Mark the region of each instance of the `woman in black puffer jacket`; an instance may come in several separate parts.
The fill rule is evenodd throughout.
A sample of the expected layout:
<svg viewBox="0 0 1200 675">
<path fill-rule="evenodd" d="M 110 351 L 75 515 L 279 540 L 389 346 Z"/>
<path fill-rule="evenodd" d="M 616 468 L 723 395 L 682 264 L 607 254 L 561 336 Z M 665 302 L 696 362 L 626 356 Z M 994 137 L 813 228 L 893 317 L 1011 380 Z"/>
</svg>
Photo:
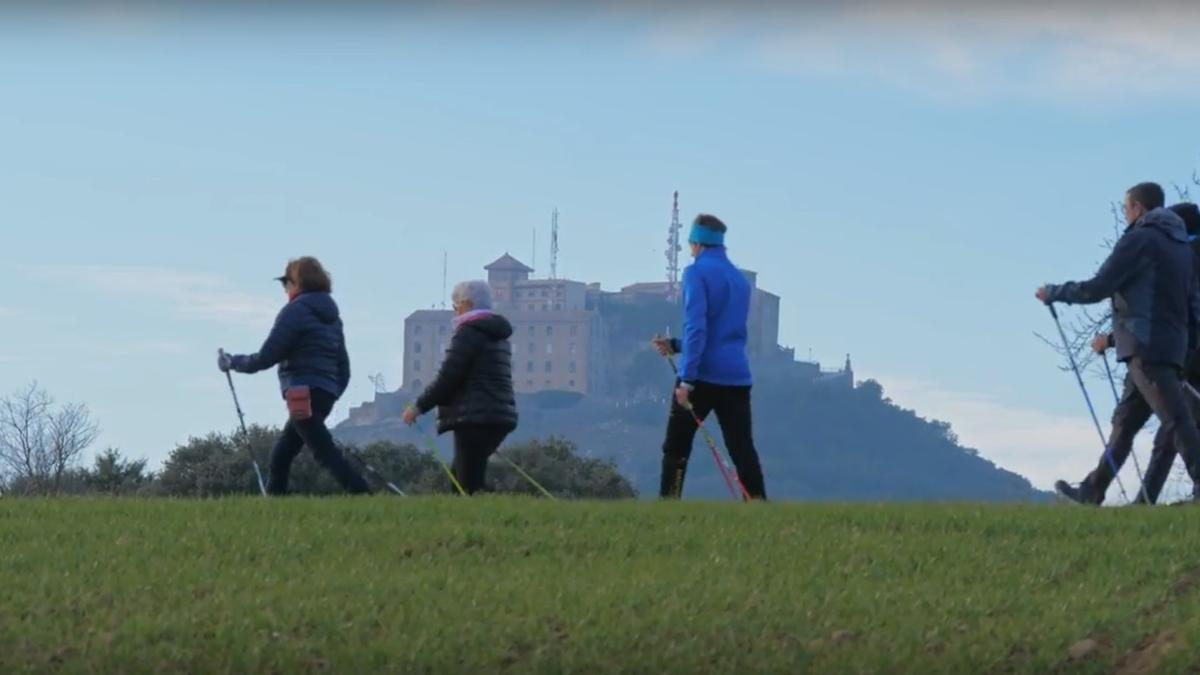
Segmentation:
<svg viewBox="0 0 1200 675">
<path fill-rule="evenodd" d="M 438 433 L 454 432 L 454 453 L 453 468 L 456 478 L 469 495 L 483 488 L 489 459 L 507 436 L 517 427 L 518 417 L 512 380 L 511 346 L 509 340 L 513 332 L 510 322 L 502 316 L 493 312 L 490 289 L 484 281 L 471 281 L 458 284 L 452 294 L 455 314 L 454 333 L 439 372 L 414 405 L 404 412 L 404 421 L 411 426 L 420 415 L 438 407 Z"/>
</svg>

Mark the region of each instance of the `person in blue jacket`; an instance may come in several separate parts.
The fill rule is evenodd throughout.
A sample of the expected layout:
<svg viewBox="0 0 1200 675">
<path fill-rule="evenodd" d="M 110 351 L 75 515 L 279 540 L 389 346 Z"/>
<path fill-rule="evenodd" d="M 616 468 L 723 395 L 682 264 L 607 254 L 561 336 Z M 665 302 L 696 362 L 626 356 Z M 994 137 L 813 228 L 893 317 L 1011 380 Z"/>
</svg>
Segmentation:
<svg viewBox="0 0 1200 675">
<path fill-rule="evenodd" d="M 708 214 L 699 214 L 693 222 L 689 236 L 690 249 L 695 261 L 684 270 L 682 284 L 685 319 L 682 339 L 655 338 L 654 345 L 663 355 L 680 354 L 678 380 L 664 440 L 660 492 L 662 499 L 681 497 L 688 462 L 698 427 L 693 414 L 702 421 L 715 412 L 741 484 L 752 499 L 766 499 L 764 479 L 752 432 L 751 391 L 753 380 L 747 354 L 748 320 L 752 289 L 745 276 L 729 259 L 724 243 L 727 227 L 719 218 Z"/>
<path fill-rule="evenodd" d="M 370 492 L 369 485 L 338 449 L 325 423 L 335 403 L 345 391 L 350 381 L 350 365 L 339 309 L 331 295 L 331 278 L 316 258 L 302 257 L 289 262 L 282 277 L 277 277 L 290 300 L 278 314 L 272 329 L 259 351 L 248 355 L 232 355 L 220 350 L 217 361 L 220 370 L 252 374 L 278 365 L 278 376 L 283 396 L 288 403 L 289 417 L 271 453 L 267 492 L 272 495 L 287 495 L 291 464 L 304 446 L 308 446 L 319 464 L 331 473 L 346 491 L 357 494 Z"/>
</svg>

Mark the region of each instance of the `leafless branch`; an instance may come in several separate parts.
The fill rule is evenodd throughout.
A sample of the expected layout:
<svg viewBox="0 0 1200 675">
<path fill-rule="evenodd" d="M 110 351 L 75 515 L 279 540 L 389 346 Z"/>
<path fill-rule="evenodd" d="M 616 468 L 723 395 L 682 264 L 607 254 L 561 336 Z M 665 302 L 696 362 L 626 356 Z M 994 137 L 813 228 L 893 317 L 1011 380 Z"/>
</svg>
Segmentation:
<svg viewBox="0 0 1200 675">
<path fill-rule="evenodd" d="M 90 412 L 84 404 L 75 403 L 64 406 L 50 417 L 48 427 L 48 455 L 49 473 L 53 489 L 56 493 L 61 487 L 62 478 L 68 468 L 77 463 L 83 453 L 96 439 L 99 433 L 98 425 L 91 419 Z"/>
<path fill-rule="evenodd" d="M 46 493 L 59 490 L 64 473 L 77 463 L 81 455 L 95 440 L 98 434 L 98 427 L 92 420 L 88 409 L 83 404 L 68 404 L 55 411 L 53 398 L 34 381 L 28 386 L 0 399 L 0 472 L 5 474 L 6 482 L 23 485 L 26 491 Z"/>
</svg>

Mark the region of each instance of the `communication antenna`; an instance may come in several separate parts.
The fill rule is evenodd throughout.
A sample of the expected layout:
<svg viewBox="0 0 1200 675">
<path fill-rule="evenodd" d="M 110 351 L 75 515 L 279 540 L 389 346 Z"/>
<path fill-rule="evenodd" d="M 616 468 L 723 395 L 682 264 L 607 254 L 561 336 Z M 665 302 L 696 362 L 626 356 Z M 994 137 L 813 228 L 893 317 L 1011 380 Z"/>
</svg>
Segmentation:
<svg viewBox="0 0 1200 675">
<path fill-rule="evenodd" d="M 672 216 L 668 234 L 667 247 L 665 254 L 668 262 L 667 271 L 668 299 L 673 302 L 678 299 L 680 270 L 679 263 L 679 254 L 682 249 L 680 242 L 681 225 L 679 221 L 678 191 L 674 191 L 673 198 Z"/>
<path fill-rule="evenodd" d="M 557 279 L 557 262 L 559 249 L 558 242 L 558 211 L 555 207 L 552 213 L 551 232 L 551 263 L 550 261 L 551 270 L 550 275 L 551 279 Z"/>
<path fill-rule="evenodd" d="M 377 394 L 386 392 L 386 385 L 383 373 L 377 373 L 368 377 L 369 381 L 374 385 Z"/>
</svg>

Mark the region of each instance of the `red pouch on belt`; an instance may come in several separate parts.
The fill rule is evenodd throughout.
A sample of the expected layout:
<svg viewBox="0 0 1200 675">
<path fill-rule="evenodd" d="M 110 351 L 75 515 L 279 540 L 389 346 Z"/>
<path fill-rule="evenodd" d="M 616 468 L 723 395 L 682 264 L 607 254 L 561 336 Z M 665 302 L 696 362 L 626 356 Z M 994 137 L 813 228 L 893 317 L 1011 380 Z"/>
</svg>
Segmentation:
<svg viewBox="0 0 1200 675">
<path fill-rule="evenodd" d="M 312 417 L 311 394 L 309 386 L 295 386 L 289 388 L 286 393 L 286 398 L 289 415 L 292 420 L 301 421 L 306 420 Z"/>
</svg>

